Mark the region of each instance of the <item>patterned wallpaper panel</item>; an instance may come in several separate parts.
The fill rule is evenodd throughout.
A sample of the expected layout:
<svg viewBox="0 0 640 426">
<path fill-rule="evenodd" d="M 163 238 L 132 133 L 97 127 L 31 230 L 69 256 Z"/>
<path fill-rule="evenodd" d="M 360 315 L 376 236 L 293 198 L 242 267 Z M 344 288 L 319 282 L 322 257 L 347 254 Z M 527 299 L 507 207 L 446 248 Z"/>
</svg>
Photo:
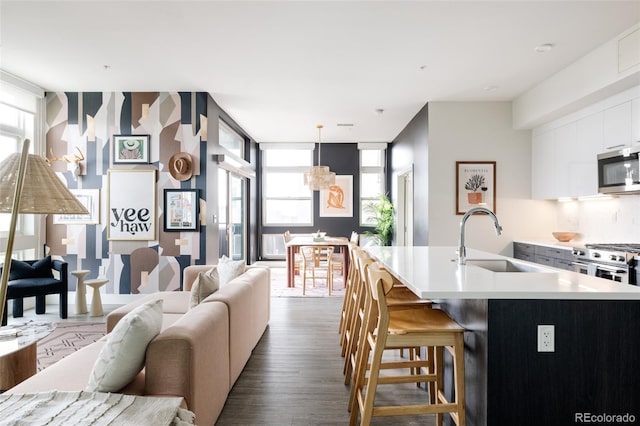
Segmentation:
<svg viewBox="0 0 640 426">
<path fill-rule="evenodd" d="M 208 94 L 199 92 L 98 92 L 64 93 L 60 92 L 47 94 L 46 135 L 46 156 L 52 160 L 52 167 L 71 189 L 88 189 L 99 190 L 99 224 L 81 223 L 48 216 L 46 244 L 50 254 L 64 258 L 69 264 L 69 270 L 86 269 L 92 271 L 86 278 L 104 277 L 109 279 L 106 289 L 106 293 L 119 294 L 150 293 L 181 288 L 182 269 L 190 264 L 204 264 L 206 225 L 203 220 L 198 232 L 163 232 L 164 189 L 200 189 L 200 212 L 206 211 L 206 123 Z M 148 241 L 134 240 L 108 240 L 108 172 L 109 170 L 156 169 L 156 239 Z M 114 164 L 112 143 L 113 135 L 150 135 L 149 164 Z M 168 169 L 169 159 L 178 152 L 188 152 L 193 160 L 193 177 L 181 182 L 173 178 Z M 75 158 L 81 158 L 79 172 L 74 173 Z M 76 278 L 69 276 L 70 290 L 75 290 Z M 111 191 L 128 191 L 125 186 Z"/>
</svg>

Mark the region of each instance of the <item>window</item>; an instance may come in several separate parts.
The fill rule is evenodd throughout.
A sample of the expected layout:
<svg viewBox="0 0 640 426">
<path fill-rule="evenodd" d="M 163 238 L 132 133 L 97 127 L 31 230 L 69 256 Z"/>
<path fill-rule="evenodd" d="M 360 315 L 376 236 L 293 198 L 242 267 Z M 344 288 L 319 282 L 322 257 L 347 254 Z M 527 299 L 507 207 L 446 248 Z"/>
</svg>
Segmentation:
<svg viewBox="0 0 640 426">
<path fill-rule="evenodd" d="M 360 156 L 360 226 L 373 226 L 372 216 L 369 210 L 368 206 L 378 201 L 379 196 L 385 194 L 385 183 L 386 179 L 385 168 L 385 162 L 386 144 L 359 144 Z"/>
<path fill-rule="evenodd" d="M 262 165 L 263 225 L 268 226 L 313 226 L 313 202 L 312 193 L 304 183 L 304 175 L 312 164 L 312 149 L 263 148 Z"/>
<path fill-rule="evenodd" d="M 41 119 L 41 108 L 43 93 L 27 83 L 22 82 L 23 87 L 16 87 L 6 81 L 12 77 L 3 73 L 0 76 L 2 80 L 0 86 L 0 162 L 13 153 L 21 151 L 23 139 L 31 139 L 30 152 L 45 152 L 40 148 L 41 138 L 39 134 L 40 128 L 38 124 Z M 20 214 L 18 218 L 14 243 L 13 258 L 20 259 L 35 258 L 41 250 L 43 241 L 40 241 L 40 221 L 33 215 Z M 5 247 L 11 218 L 11 214 L 0 214 L 0 246 Z"/>
<path fill-rule="evenodd" d="M 244 138 L 223 121 L 219 119 L 219 145 L 223 147 L 236 156 L 241 159 L 244 159 Z"/>
</svg>

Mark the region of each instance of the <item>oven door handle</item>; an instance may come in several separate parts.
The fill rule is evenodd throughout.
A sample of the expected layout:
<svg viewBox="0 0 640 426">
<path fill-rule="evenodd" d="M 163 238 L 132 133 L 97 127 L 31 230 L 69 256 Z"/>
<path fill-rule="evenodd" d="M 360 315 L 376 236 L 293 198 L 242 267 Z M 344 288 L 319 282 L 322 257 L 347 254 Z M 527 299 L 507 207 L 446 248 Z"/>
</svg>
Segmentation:
<svg viewBox="0 0 640 426">
<path fill-rule="evenodd" d="M 609 272 L 619 274 L 624 274 L 628 272 L 626 271 L 618 268 L 605 266 L 606 265 L 596 264 L 594 268 L 602 270 Z M 571 265 L 588 268 L 591 265 L 585 263 L 579 262 L 575 262 L 574 260 Z"/>
<path fill-rule="evenodd" d="M 601 265 L 598 264 L 596 269 L 600 269 L 609 272 L 617 274 L 624 274 L 628 272 L 624 270 L 618 268 Z"/>
</svg>

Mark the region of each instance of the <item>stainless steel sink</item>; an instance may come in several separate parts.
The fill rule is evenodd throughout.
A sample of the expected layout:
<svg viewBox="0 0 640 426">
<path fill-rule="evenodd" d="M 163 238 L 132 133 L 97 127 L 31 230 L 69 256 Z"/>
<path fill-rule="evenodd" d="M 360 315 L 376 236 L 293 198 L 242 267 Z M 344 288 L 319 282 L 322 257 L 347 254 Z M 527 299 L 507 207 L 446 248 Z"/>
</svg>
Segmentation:
<svg viewBox="0 0 640 426">
<path fill-rule="evenodd" d="M 554 273 L 555 271 L 538 266 L 506 259 L 467 259 L 465 264 L 475 266 L 495 272 L 502 273 Z"/>
</svg>

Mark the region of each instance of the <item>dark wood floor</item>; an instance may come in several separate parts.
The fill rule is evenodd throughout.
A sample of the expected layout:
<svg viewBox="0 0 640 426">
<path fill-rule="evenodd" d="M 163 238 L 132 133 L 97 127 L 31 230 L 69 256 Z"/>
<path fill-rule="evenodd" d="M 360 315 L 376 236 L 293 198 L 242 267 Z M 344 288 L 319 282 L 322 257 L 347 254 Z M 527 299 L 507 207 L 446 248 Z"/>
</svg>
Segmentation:
<svg viewBox="0 0 640 426">
<path fill-rule="evenodd" d="M 229 396 L 224 409 L 217 422 L 217 426 L 236 425 L 334 425 L 347 424 L 349 420 L 347 405 L 349 397 L 349 387 L 344 385 L 344 378 L 342 374 L 343 359 L 340 355 L 339 336 L 337 330 L 342 302 L 341 298 L 272 298 L 272 308 L 270 324 Z M 387 403 L 408 398 L 415 402 L 427 398 L 427 393 L 408 384 L 404 390 L 387 392 L 377 397 L 380 402 Z M 371 425 L 435 425 L 433 416 L 416 417 L 376 418 Z"/>
</svg>

